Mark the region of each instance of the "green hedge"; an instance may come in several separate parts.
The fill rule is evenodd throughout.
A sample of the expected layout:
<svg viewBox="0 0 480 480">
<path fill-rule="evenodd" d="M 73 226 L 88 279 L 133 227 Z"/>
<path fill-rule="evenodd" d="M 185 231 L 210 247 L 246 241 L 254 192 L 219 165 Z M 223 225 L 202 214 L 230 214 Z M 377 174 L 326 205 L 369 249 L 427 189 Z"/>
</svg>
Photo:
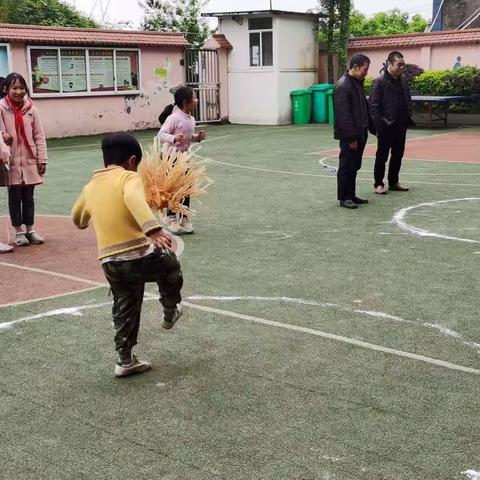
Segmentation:
<svg viewBox="0 0 480 480">
<path fill-rule="evenodd" d="M 480 68 L 471 66 L 466 66 L 450 70 L 428 71 L 412 77 L 410 88 L 415 94 L 429 96 L 472 96 L 477 103 L 480 103 Z M 452 104 L 449 110 L 457 112 L 465 112 L 471 110 L 472 105 L 468 103 Z M 367 77 L 364 83 L 364 88 L 366 95 L 370 94 L 373 81 L 373 78 Z"/>
<path fill-rule="evenodd" d="M 371 77 L 366 77 L 364 83 L 363 87 L 364 87 L 365 94 L 368 96 L 370 95 L 373 82 L 373 78 Z"/>
<path fill-rule="evenodd" d="M 429 71 L 417 76 L 412 83 L 412 90 L 421 95 L 440 96 L 471 96 L 475 94 L 475 86 L 478 82 L 480 78 L 480 68 L 468 66 L 451 70 Z"/>
</svg>

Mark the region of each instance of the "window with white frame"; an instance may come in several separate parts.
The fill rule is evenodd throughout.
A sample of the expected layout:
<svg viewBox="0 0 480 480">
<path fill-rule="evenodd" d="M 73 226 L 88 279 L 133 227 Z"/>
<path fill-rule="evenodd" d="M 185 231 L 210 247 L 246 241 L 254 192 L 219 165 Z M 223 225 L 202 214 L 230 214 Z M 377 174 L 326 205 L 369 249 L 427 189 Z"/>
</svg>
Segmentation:
<svg viewBox="0 0 480 480">
<path fill-rule="evenodd" d="M 119 49 L 51 47 L 28 47 L 32 90 L 33 96 L 76 96 L 139 93 L 140 87 L 140 52 L 136 49 Z"/>
<path fill-rule="evenodd" d="M 250 58 L 250 67 L 262 67 L 273 66 L 273 21 L 271 17 L 266 17 L 264 18 L 252 18 L 248 20 L 249 36 Z"/>
<path fill-rule="evenodd" d="M 0 42 L 0 77 L 6 77 L 10 72 L 11 74 L 10 57 L 10 52 L 8 44 L 1 44 Z"/>
</svg>

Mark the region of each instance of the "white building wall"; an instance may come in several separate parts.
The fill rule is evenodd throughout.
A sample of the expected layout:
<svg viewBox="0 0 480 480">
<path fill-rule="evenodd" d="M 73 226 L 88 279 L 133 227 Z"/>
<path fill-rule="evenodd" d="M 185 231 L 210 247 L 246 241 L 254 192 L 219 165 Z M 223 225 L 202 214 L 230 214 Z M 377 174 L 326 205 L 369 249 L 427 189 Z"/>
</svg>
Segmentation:
<svg viewBox="0 0 480 480">
<path fill-rule="evenodd" d="M 233 47 L 228 56 L 229 119 L 233 123 L 267 125 L 274 125 L 291 123 L 291 110 L 290 91 L 308 87 L 316 82 L 318 67 L 318 44 L 314 30 L 313 18 L 282 15 L 273 16 L 273 67 L 250 67 L 248 17 L 241 17 L 238 22 L 230 18 L 221 19 L 218 32 L 225 35 Z"/>
<path fill-rule="evenodd" d="M 291 107 L 290 92 L 294 90 L 305 89 L 316 83 L 318 74 L 318 45 L 317 34 L 313 20 L 307 17 L 287 16 L 279 16 L 277 34 L 278 42 L 279 62 L 278 73 L 279 77 L 278 88 L 278 124 L 284 124 L 291 123 L 292 116 Z"/>
<path fill-rule="evenodd" d="M 276 53 L 275 43 L 276 39 L 275 18 L 273 24 L 274 58 L 274 67 L 250 67 L 248 17 L 241 17 L 241 24 L 229 18 L 221 19 L 218 32 L 224 34 L 233 47 L 228 56 L 228 83 L 229 119 L 232 123 L 245 124 L 271 125 L 278 123 L 278 77 L 275 67 L 279 63 L 275 57 Z"/>
</svg>

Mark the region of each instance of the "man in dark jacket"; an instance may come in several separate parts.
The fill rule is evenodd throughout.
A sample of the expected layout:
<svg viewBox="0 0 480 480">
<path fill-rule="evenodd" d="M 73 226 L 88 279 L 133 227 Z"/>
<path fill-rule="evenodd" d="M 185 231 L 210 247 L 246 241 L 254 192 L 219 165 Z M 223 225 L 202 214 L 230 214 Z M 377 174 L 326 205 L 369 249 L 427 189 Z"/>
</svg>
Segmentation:
<svg viewBox="0 0 480 480">
<path fill-rule="evenodd" d="M 386 194 L 384 179 L 386 162 L 391 153 L 388 176 L 389 190 L 394 191 L 408 191 L 407 187 L 401 185 L 399 181 L 399 174 L 405 149 L 407 127 L 413 126 L 411 98 L 407 82 L 402 75 L 405 65 L 404 56 L 396 50 L 389 55 L 384 72 L 373 82 L 371 94 L 369 100 L 370 109 L 378 134 L 378 146 L 376 156 L 374 172 L 375 182 L 375 192 L 379 194 Z"/>
<path fill-rule="evenodd" d="M 349 70 L 337 83 L 333 94 L 335 119 L 334 135 L 340 142 L 339 166 L 337 176 L 337 195 L 341 206 L 350 209 L 356 209 L 360 205 L 369 202 L 356 196 L 356 180 L 357 172 L 361 168 L 362 158 L 368 135 L 368 131 L 373 128 L 366 98 L 363 88 L 363 83 L 367 75 L 370 64 L 369 58 L 362 54 L 358 54 L 352 57 Z"/>
</svg>

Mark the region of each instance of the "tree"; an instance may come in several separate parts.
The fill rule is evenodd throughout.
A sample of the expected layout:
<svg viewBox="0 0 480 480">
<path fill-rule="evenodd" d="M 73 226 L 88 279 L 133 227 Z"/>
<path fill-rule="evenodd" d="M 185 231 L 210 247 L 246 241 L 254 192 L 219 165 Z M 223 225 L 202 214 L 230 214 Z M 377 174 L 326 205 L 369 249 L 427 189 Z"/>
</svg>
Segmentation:
<svg viewBox="0 0 480 480">
<path fill-rule="evenodd" d="M 74 8 L 66 4 L 59 0 L 1 0 L 0 11 L 0 23 L 39 25 L 88 28 L 97 28 L 98 26 L 94 21 L 83 15 Z"/>
<path fill-rule="evenodd" d="M 368 17 L 357 10 L 351 11 L 350 24 L 350 32 L 353 37 L 366 36 L 387 35 L 407 33 L 422 32 L 427 28 L 428 23 L 424 18 L 419 15 L 415 15 L 410 18 L 409 14 L 397 8 L 390 11 L 377 13 L 372 17 Z"/>
<path fill-rule="evenodd" d="M 352 0 L 318 0 L 319 4 L 317 11 L 321 14 L 320 21 L 320 29 L 319 38 L 321 42 L 325 44 L 327 50 L 328 66 L 328 82 L 334 83 L 334 69 L 333 61 L 335 54 L 338 58 L 341 70 L 346 70 L 348 41 L 350 34 L 350 15 L 352 7 Z"/>
<path fill-rule="evenodd" d="M 201 10 L 206 5 L 206 0 L 146 0 L 139 3 L 145 9 L 145 15 L 143 23 L 143 29 L 151 31 L 171 31 L 184 33 L 190 45 L 197 47 L 201 47 L 209 35 L 209 28 L 205 19 L 201 17 Z"/>
</svg>

